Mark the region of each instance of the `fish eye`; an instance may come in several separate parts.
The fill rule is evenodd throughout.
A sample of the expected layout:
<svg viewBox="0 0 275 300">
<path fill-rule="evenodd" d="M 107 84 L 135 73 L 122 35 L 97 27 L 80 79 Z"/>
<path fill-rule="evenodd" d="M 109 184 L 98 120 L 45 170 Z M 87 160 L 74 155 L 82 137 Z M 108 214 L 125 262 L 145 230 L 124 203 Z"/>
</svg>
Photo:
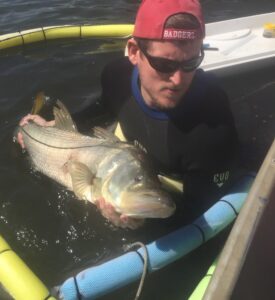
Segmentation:
<svg viewBox="0 0 275 300">
<path fill-rule="evenodd" d="M 143 177 L 142 175 L 138 175 L 140 176 L 135 177 L 135 181 L 138 182 L 142 181 Z"/>
</svg>

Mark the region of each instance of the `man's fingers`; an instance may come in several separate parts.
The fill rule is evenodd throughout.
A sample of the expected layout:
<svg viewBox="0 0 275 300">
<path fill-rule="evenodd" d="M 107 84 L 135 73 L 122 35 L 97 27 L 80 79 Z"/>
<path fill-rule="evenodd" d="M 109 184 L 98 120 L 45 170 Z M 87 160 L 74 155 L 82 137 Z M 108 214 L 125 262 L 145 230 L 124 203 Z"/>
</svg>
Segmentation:
<svg viewBox="0 0 275 300">
<path fill-rule="evenodd" d="M 20 120 L 19 125 L 22 126 L 26 125 L 29 121 L 31 116 L 29 113 L 28 115 L 27 115 Z"/>
<path fill-rule="evenodd" d="M 96 205 L 98 209 L 103 210 L 105 206 L 105 202 L 104 198 L 100 197 L 102 198 L 98 198 L 95 202 L 95 206 Z"/>
<path fill-rule="evenodd" d="M 143 225 L 144 221 L 143 219 L 138 219 L 132 218 L 122 214 L 120 217 L 120 219 L 122 223 L 124 228 L 136 229 L 141 226 Z"/>
<path fill-rule="evenodd" d="M 107 203 L 105 207 L 107 214 L 112 215 L 110 216 L 114 215 L 115 216 L 119 214 L 115 211 L 115 210 L 113 206 L 108 203 Z"/>
<path fill-rule="evenodd" d="M 123 228 L 137 229 L 139 227 L 143 224 L 143 220 L 139 219 L 135 219 L 127 216 L 127 215 L 117 213 L 112 205 L 104 200 L 104 198 L 99 198 L 95 203 L 97 207 L 101 212 L 103 216 L 116 226 Z"/>
<path fill-rule="evenodd" d="M 17 136 L 17 141 L 21 147 L 22 148 L 24 149 L 25 147 L 23 139 L 22 134 L 19 132 Z"/>
<path fill-rule="evenodd" d="M 46 121 L 45 119 L 38 115 L 33 115 L 29 114 L 24 117 L 23 117 L 19 123 L 20 126 L 23 126 L 29 123 L 29 121 L 32 121 L 38 125 L 45 127 L 50 127 L 55 125 L 55 121 L 54 120 L 50 121 Z"/>
<path fill-rule="evenodd" d="M 55 124 L 55 120 L 51 120 L 53 121 L 47 121 L 45 126 L 49 127 L 53 127 Z"/>
<path fill-rule="evenodd" d="M 127 223 L 129 221 L 129 217 L 126 215 L 121 214 L 120 216 L 120 220 L 124 223 Z"/>
<path fill-rule="evenodd" d="M 31 120 L 38 125 L 43 126 L 47 126 L 47 124 L 48 122 L 44 119 L 38 115 L 31 115 L 29 120 Z"/>
</svg>

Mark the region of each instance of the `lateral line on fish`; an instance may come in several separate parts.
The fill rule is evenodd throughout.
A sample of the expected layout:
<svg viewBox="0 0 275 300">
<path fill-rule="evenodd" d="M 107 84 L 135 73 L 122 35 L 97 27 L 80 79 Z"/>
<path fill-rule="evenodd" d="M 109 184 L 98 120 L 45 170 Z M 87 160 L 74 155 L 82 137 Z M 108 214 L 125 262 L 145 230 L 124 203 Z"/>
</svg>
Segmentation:
<svg viewBox="0 0 275 300">
<path fill-rule="evenodd" d="M 21 126 L 21 130 L 28 136 L 33 140 L 45 146 L 57 149 L 78 149 L 85 148 L 100 147 L 113 148 L 117 148 L 114 146 L 104 144 L 104 141 L 102 144 L 94 145 L 75 146 L 65 147 L 50 145 L 41 141 L 38 140 L 32 136 L 22 127 Z"/>
</svg>

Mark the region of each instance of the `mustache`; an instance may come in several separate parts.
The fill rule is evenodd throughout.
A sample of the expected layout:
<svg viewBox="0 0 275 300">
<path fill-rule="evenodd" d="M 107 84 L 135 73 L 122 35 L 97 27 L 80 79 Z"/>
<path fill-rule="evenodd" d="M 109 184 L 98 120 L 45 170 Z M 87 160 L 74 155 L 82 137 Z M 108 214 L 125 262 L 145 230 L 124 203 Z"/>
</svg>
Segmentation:
<svg viewBox="0 0 275 300">
<path fill-rule="evenodd" d="M 164 86 L 163 85 L 160 89 L 160 91 L 170 90 L 179 91 L 186 89 L 185 88 L 182 84 L 177 86 L 176 85 Z"/>
</svg>

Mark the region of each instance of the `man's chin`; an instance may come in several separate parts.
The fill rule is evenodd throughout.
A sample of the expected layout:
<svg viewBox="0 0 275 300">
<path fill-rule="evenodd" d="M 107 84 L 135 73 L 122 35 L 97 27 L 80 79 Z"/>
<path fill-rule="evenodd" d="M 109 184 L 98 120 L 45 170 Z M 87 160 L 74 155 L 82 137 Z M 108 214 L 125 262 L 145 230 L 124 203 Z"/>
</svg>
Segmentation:
<svg viewBox="0 0 275 300">
<path fill-rule="evenodd" d="M 164 99 L 160 99 L 162 100 L 158 102 L 158 109 L 163 110 L 170 110 L 176 108 L 179 104 L 181 99 L 166 98 Z"/>
</svg>

